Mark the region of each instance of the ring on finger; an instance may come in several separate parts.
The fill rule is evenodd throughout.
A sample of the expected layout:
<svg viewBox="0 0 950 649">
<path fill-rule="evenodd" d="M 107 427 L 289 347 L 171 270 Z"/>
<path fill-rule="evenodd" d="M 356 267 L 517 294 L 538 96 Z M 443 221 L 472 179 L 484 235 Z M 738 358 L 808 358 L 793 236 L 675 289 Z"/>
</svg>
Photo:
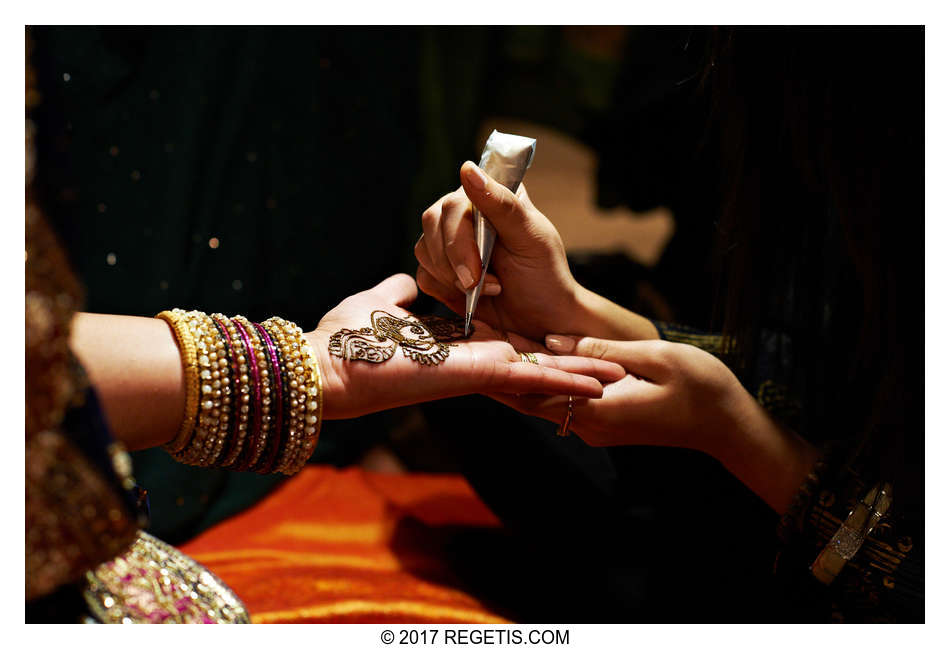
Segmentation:
<svg viewBox="0 0 950 649">
<path fill-rule="evenodd" d="M 558 430 L 557 435 L 560 437 L 566 437 L 571 434 L 570 427 L 573 421 L 574 415 L 574 399 L 573 395 L 569 395 L 567 405 L 567 412 Z"/>
<path fill-rule="evenodd" d="M 535 354 L 531 352 L 520 352 L 521 361 L 529 363 L 539 365 L 539 362 Z"/>
</svg>

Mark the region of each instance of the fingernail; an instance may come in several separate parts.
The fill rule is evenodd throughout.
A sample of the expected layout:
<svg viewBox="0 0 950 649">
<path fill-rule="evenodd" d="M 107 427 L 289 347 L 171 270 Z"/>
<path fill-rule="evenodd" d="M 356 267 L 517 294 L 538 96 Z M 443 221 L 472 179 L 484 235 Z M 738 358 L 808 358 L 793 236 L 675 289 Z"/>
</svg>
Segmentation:
<svg viewBox="0 0 950 649">
<path fill-rule="evenodd" d="M 572 337 L 556 335 L 546 335 L 545 342 L 547 348 L 555 352 L 564 353 L 572 352 L 576 345 L 576 341 Z"/>
<path fill-rule="evenodd" d="M 502 289 L 501 285 L 497 283 L 485 283 L 483 287 L 482 294 L 486 296 L 496 296 L 500 294 Z"/>
<path fill-rule="evenodd" d="M 455 267 L 456 273 L 461 283 L 465 289 L 470 288 L 475 282 L 475 278 L 469 269 L 464 264 L 460 264 Z"/>
<path fill-rule="evenodd" d="M 468 169 L 467 175 L 470 182 L 475 190 L 480 191 L 484 190 L 487 182 L 487 178 L 482 170 L 478 166 L 473 164 Z"/>
</svg>

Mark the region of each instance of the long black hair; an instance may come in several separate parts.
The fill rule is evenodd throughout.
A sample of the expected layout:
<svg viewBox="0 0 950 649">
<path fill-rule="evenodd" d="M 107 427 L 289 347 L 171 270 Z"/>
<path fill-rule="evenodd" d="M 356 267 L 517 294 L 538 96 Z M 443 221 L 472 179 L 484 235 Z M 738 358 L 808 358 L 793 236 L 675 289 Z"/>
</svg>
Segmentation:
<svg viewBox="0 0 950 649">
<path fill-rule="evenodd" d="M 897 498 L 920 502 L 922 494 L 923 417 L 923 28 L 746 28 L 713 30 L 702 86 L 711 101 L 710 132 L 717 133 L 722 175 L 717 254 L 722 269 L 717 314 L 727 338 L 736 342 L 731 364 L 748 381 L 766 362 L 780 373 L 801 401 L 801 415 L 796 424 L 809 439 L 843 439 L 854 454 L 869 458 L 864 467 L 874 477 L 897 481 Z"/>
</svg>

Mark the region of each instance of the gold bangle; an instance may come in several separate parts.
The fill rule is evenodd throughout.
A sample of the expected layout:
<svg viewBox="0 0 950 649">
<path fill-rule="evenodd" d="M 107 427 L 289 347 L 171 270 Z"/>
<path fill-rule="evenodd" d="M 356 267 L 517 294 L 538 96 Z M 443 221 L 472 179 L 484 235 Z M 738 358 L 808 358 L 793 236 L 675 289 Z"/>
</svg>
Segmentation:
<svg viewBox="0 0 950 649">
<path fill-rule="evenodd" d="M 812 564 L 811 571 L 814 577 L 823 584 L 828 585 L 834 580 L 848 562 L 857 554 L 868 535 L 889 510 L 893 497 L 893 489 L 889 483 L 877 483 L 854 508 L 828 543 Z"/>
<path fill-rule="evenodd" d="M 222 448 L 224 441 L 221 431 L 222 424 L 226 425 L 229 417 L 223 398 L 221 378 L 228 377 L 228 360 L 220 334 L 208 315 L 199 311 L 193 311 L 188 314 L 191 318 L 192 332 L 196 336 L 197 360 L 199 371 L 199 404 L 196 427 L 187 447 L 176 458 L 185 463 L 200 466 L 210 466 L 214 464 Z"/>
<path fill-rule="evenodd" d="M 285 381 L 286 393 L 284 397 L 288 405 L 288 416 L 284 423 L 284 441 L 272 470 L 287 473 L 288 467 L 293 463 L 299 443 L 304 431 L 304 424 L 301 414 L 305 396 L 302 392 L 304 388 L 296 378 L 296 374 L 292 370 L 294 362 L 292 343 L 284 329 L 283 321 L 276 317 L 272 317 L 261 324 L 269 334 L 280 351 L 281 357 L 281 373 Z"/>
<path fill-rule="evenodd" d="M 163 311 L 155 316 L 167 322 L 172 330 L 180 351 L 185 385 L 185 399 L 184 416 L 179 431 L 173 440 L 165 444 L 164 448 L 173 454 L 179 453 L 187 446 L 195 426 L 196 419 L 199 402 L 199 374 L 197 362 L 197 350 L 193 335 L 185 318 L 185 312 L 179 308 L 171 311 Z"/>
<path fill-rule="evenodd" d="M 250 407 L 241 398 L 249 384 L 248 364 L 249 360 L 245 352 L 243 343 L 233 322 L 222 314 L 213 314 L 213 318 L 217 319 L 222 326 L 230 342 L 231 358 L 233 366 L 230 387 L 233 397 L 233 410 L 232 415 L 235 419 L 235 425 L 232 431 L 233 439 L 229 440 L 229 451 L 222 459 L 221 466 L 231 468 L 238 466 L 245 450 L 245 443 L 248 436 L 248 429 L 250 425 Z"/>
<path fill-rule="evenodd" d="M 321 429 L 324 407 L 324 400 L 322 380 L 319 364 L 311 346 L 307 340 L 301 334 L 302 347 L 308 360 L 309 367 L 316 390 L 315 399 L 317 406 L 314 413 L 317 418 L 314 428 L 314 432 L 307 438 L 305 447 L 306 451 L 298 470 L 307 462 L 312 455 L 318 441 Z"/>
</svg>

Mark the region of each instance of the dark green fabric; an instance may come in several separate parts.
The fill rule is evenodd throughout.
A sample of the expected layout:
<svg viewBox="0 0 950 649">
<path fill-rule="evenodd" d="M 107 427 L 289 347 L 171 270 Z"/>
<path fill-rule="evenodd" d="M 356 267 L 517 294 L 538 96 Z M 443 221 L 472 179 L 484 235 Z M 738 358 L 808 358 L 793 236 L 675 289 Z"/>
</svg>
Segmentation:
<svg viewBox="0 0 950 649">
<path fill-rule="evenodd" d="M 490 34 L 479 28 L 146 28 L 30 27 L 43 102 L 34 116 L 39 129 L 40 185 L 48 214 L 88 292 L 87 311 L 150 316 L 171 306 L 243 314 L 255 320 L 279 313 L 309 329 L 342 298 L 370 287 L 393 272 L 416 270 L 411 248 L 420 233 L 419 214 L 436 197 L 457 184 L 457 166 L 475 155 L 475 131 L 482 114 L 478 99 Z M 251 503 L 280 481 L 280 477 L 191 468 L 175 463 L 161 450 L 134 453 L 137 479 L 150 493 L 154 534 L 178 542 Z M 399 411 L 349 422 L 326 422 L 315 460 L 342 465 L 354 461 L 400 418 Z"/>
</svg>

